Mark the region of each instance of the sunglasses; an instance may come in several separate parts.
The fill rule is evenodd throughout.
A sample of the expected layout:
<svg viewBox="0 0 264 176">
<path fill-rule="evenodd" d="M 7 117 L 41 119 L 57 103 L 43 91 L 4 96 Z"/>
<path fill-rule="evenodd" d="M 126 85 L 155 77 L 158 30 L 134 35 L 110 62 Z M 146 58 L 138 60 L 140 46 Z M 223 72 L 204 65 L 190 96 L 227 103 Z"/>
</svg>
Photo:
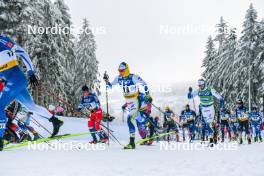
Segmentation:
<svg viewBox="0 0 264 176">
<path fill-rule="evenodd" d="M 118 70 L 120 73 L 124 73 L 126 71 L 124 70 Z"/>
</svg>

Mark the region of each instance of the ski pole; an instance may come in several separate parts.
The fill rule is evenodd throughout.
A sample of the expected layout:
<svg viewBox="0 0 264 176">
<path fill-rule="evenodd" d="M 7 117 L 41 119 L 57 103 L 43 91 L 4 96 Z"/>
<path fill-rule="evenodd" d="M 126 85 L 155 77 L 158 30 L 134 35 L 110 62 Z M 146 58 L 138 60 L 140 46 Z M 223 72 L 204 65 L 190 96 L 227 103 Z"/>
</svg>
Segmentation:
<svg viewBox="0 0 264 176">
<path fill-rule="evenodd" d="M 108 96 L 108 92 L 107 83 L 105 88 L 106 90 L 106 109 L 107 113 L 106 111 L 107 121 L 107 125 L 108 131 L 107 129 L 108 133 L 108 138 L 110 133 L 109 128 L 109 111 Z M 104 75 L 104 79 L 109 79 L 109 77 L 106 71 L 105 71 Z M 110 140 L 108 140 L 108 147 L 110 144 Z"/>
<path fill-rule="evenodd" d="M 114 141 L 116 141 L 120 146 L 124 147 L 124 145 L 116 138 L 118 137 L 114 137 L 116 136 L 110 132 L 109 131 L 110 136 L 108 137 L 114 139 Z M 103 128 L 102 130 L 104 131 Z M 107 130 L 107 129 L 106 128 L 106 130 Z M 108 139 L 108 141 L 109 141 L 109 140 Z"/>
<path fill-rule="evenodd" d="M 100 125 L 111 132 L 115 132 L 101 123 Z"/>
<path fill-rule="evenodd" d="M 51 135 L 53 134 L 45 127 L 41 124 L 34 118 L 31 116 L 31 117 L 33 121 L 32 122 L 36 125 L 37 125 L 42 128 Z"/>
<path fill-rule="evenodd" d="M 164 115 L 165 115 L 165 112 L 160 109 L 159 107 L 152 103 L 150 104 L 154 106 L 152 107 L 154 107 L 158 110 Z M 181 125 L 175 120 L 174 121 L 180 128 Z"/>
<path fill-rule="evenodd" d="M 125 117 L 125 113 L 123 109 L 122 111 L 122 121 L 124 124 L 125 120 L 123 119 L 125 119 L 124 115 Z"/>
</svg>

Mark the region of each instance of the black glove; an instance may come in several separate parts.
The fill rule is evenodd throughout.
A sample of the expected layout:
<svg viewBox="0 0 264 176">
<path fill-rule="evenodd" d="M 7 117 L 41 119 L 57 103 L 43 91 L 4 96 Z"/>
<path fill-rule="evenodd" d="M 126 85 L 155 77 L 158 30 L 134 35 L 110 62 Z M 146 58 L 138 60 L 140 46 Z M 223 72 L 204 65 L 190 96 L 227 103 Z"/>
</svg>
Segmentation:
<svg viewBox="0 0 264 176">
<path fill-rule="evenodd" d="M 36 78 L 35 74 L 33 74 L 29 76 L 29 80 L 31 85 L 34 87 L 38 86 L 39 85 L 37 77 Z"/>
<path fill-rule="evenodd" d="M 148 103 L 152 103 L 153 100 L 150 94 L 148 94 L 150 93 L 146 94 L 146 100 Z"/>
<path fill-rule="evenodd" d="M 122 105 L 122 109 L 124 112 L 127 106 L 127 104 L 123 104 L 125 105 Z"/>
<path fill-rule="evenodd" d="M 105 70 L 105 72 L 103 78 L 106 83 L 110 82 L 109 81 L 109 76 Z"/>
</svg>

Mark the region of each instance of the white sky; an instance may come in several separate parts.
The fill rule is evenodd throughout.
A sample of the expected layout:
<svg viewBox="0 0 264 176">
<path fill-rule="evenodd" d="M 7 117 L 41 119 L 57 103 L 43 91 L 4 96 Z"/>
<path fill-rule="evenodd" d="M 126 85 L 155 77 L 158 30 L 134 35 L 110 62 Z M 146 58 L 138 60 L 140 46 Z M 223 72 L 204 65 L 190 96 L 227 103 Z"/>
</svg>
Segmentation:
<svg viewBox="0 0 264 176">
<path fill-rule="evenodd" d="M 210 34 L 214 34 L 215 29 L 215 25 L 219 20 L 222 15 L 231 27 L 235 27 L 240 31 L 245 14 L 251 1 L 257 10 L 259 18 L 264 18 L 264 0 L 162 0 L 65 0 L 70 9 L 72 20 L 75 26 L 80 27 L 84 16 L 89 20 L 91 25 L 97 30 L 96 38 L 97 46 L 97 57 L 100 63 L 99 69 L 102 74 L 106 69 L 112 79 L 117 73 L 117 67 L 121 61 L 126 61 L 130 66 L 131 72 L 138 74 L 148 83 L 172 83 L 184 81 L 192 81 L 198 79 L 202 71 L 201 66 L 204 51 L 207 38 Z M 161 32 L 161 26 L 170 28 L 170 33 Z"/>
</svg>

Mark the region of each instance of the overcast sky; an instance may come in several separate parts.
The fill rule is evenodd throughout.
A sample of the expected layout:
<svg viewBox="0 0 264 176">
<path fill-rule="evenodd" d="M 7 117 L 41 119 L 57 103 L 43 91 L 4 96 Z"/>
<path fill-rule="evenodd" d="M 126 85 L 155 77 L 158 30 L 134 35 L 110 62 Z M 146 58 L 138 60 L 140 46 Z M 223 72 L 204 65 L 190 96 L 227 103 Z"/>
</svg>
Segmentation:
<svg viewBox="0 0 264 176">
<path fill-rule="evenodd" d="M 257 10 L 259 19 L 264 17 L 264 0 L 92 0 L 65 0 L 69 7 L 73 22 L 75 26 L 80 27 L 84 16 L 88 19 L 93 27 L 96 35 L 97 49 L 97 57 L 100 63 L 99 67 L 101 73 L 106 69 L 110 74 L 111 78 L 117 74 L 117 68 L 120 62 L 125 61 L 130 65 L 131 72 L 138 74 L 148 83 L 174 83 L 184 81 L 192 81 L 198 79 L 202 73 L 201 65 L 207 38 L 210 34 L 214 35 L 215 29 L 215 25 L 219 20 L 222 15 L 231 27 L 236 27 L 240 32 L 245 13 L 251 1 Z"/>
</svg>

